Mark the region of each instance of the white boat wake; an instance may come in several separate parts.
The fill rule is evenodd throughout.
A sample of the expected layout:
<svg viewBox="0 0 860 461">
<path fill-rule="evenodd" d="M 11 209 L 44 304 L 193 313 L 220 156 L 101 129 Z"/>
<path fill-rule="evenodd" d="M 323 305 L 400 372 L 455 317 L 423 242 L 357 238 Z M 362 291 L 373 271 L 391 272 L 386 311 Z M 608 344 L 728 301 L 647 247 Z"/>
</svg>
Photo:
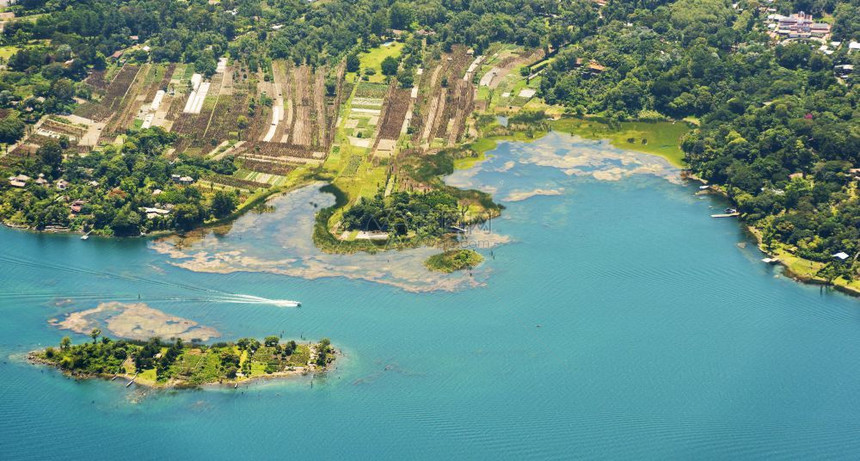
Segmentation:
<svg viewBox="0 0 860 461">
<path fill-rule="evenodd" d="M 288 307 L 301 307 L 301 302 L 297 301 L 282 299 L 271 299 L 257 296 L 240 294 L 233 294 L 220 299 L 218 301 L 229 303 L 246 304 L 265 304 L 274 306 L 287 308 Z"/>
</svg>

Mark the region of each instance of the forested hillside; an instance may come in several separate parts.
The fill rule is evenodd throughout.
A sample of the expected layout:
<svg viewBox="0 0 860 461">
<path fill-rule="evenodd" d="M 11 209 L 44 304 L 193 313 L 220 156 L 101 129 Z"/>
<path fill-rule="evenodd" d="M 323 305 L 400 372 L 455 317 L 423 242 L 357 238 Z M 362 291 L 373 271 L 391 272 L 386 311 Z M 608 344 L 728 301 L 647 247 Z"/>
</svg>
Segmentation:
<svg viewBox="0 0 860 461">
<path fill-rule="evenodd" d="M 770 12 L 753 2 L 740 2 L 734 9 L 728 0 L 679 0 L 675 2 L 610 2 L 603 10 L 604 20 L 598 34 L 586 37 L 561 51 L 556 61 L 550 65 L 540 86 L 546 101 L 565 105 L 577 114 L 597 114 L 616 120 L 670 116 L 677 119 L 688 117 L 700 126 L 682 142 L 688 164 L 697 176 L 722 185 L 747 220 L 762 231 L 765 244 L 794 246 L 801 257 L 818 261 L 831 261 L 836 253 L 843 252 L 854 258 L 860 250 L 860 203 L 857 192 L 860 161 L 860 124 L 856 78 L 836 75 L 834 66 L 860 64 L 860 50 L 850 50 L 847 43 L 860 39 L 860 2 L 776 2 L 771 8 L 785 15 L 802 10 L 826 17 L 833 25 L 832 43 L 819 40 L 776 40 L 768 35 L 763 21 Z M 580 71 L 581 62 L 599 61 L 607 70 L 597 75 Z M 848 263 L 843 271 L 850 276 Z"/>
</svg>

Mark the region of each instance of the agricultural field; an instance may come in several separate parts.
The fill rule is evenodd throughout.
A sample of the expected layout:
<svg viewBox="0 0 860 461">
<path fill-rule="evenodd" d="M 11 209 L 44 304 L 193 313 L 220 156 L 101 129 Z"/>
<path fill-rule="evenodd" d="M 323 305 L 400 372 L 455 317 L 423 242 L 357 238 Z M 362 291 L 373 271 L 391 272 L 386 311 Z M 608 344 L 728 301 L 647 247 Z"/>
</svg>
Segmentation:
<svg viewBox="0 0 860 461">
<path fill-rule="evenodd" d="M 110 118 L 107 122 L 102 134 L 105 140 L 109 140 L 135 126 L 136 120 L 142 120 L 143 114 L 150 106 L 158 91 L 165 91 L 175 67 L 173 64 L 164 65 L 154 64 L 144 64 L 140 69 Z"/>
<path fill-rule="evenodd" d="M 545 63 L 549 60 L 542 60 L 545 53 L 542 49 L 528 50 L 508 45 L 504 46 L 499 45 L 497 50 L 484 63 L 481 70 L 481 76 L 478 86 L 478 92 L 475 109 L 484 111 L 488 110 L 501 111 L 505 112 L 520 109 L 533 100 L 540 83 L 539 71 L 533 70 L 541 65 L 536 66 L 532 65 L 537 62 Z M 520 74 L 520 70 L 526 66 L 531 66 L 532 72 L 530 79 Z"/>
<path fill-rule="evenodd" d="M 472 111 L 475 93 L 474 72 L 467 72 L 479 58 L 472 55 L 463 47 L 455 47 L 451 53 L 445 54 L 438 60 L 429 60 L 418 84 L 417 116 L 411 119 L 412 144 L 423 150 L 456 144 L 462 137 L 465 132 L 465 121 Z"/>
<path fill-rule="evenodd" d="M 104 88 L 99 99 L 88 102 L 79 106 L 74 113 L 79 116 L 99 122 L 105 122 L 115 114 L 136 78 L 140 68 L 139 66 L 129 65 L 124 65 Z M 106 76 L 102 75 L 97 78 L 101 87 L 104 81 L 108 81 Z"/>
</svg>

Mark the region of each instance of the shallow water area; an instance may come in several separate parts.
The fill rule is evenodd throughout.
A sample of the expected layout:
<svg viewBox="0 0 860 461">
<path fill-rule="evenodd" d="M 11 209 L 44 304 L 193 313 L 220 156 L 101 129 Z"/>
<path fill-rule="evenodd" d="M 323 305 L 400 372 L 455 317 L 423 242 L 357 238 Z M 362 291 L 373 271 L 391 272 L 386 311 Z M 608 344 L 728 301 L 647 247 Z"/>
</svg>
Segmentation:
<svg viewBox="0 0 860 461">
<path fill-rule="evenodd" d="M 427 271 L 423 261 L 442 250 L 428 247 L 400 250 L 381 251 L 377 253 L 332 254 L 321 251 L 314 244 L 312 238 L 315 212 L 334 204 L 333 196 L 319 191 L 320 185 L 311 185 L 269 200 L 271 211 L 264 213 L 249 213 L 239 218 L 227 230 L 199 232 L 188 238 L 170 237 L 154 242 L 152 248 L 171 257 L 176 266 L 195 271 L 221 273 L 241 271 L 267 272 L 311 279 L 326 277 L 340 277 L 370 281 L 394 286 L 410 291 L 452 290 L 481 285 L 486 277 L 486 271 L 479 269 L 467 273 L 441 274 Z M 503 237 L 487 235 L 482 241 L 493 241 L 495 245 L 506 241 Z"/>
<path fill-rule="evenodd" d="M 860 381 L 860 306 L 857 299 L 789 280 L 765 263 L 734 220 L 709 218 L 714 209 L 725 208 L 716 198 L 695 196 L 696 186 L 683 184 L 664 160 L 620 151 L 603 144 L 554 133 L 532 143 L 501 143 L 489 160 L 447 179 L 452 184 L 494 191 L 507 208 L 492 224 L 492 234 L 508 236 L 508 243 L 480 250 L 486 259 L 471 281 L 467 274 L 433 278 L 421 266 L 425 249 L 370 255 L 320 255 L 310 241 L 313 211 L 332 202 L 314 186 L 274 200 L 272 213 L 245 215 L 229 231 L 207 232 L 194 242 L 81 239 L 74 236 L 38 235 L 0 228 L 0 280 L 0 386 L 2 390 L 0 446 L 8 459 L 57 459 L 130 454 L 140 458 L 333 457 L 400 459 L 479 458 L 524 459 L 575 458 L 675 459 L 856 458 L 860 455 L 860 397 L 854 384 Z M 336 369 L 325 375 L 203 391 L 152 391 L 99 380 L 78 382 L 20 360 L 27 351 L 57 343 L 64 334 L 47 320 L 112 302 L 138 303 L 219 331 L 223 340 L 282 333 L 285 338 L 329 339 L 345 352 Z M 283 308 L 277 301 L 301 300 L 302 308 Z"/>
</svg>

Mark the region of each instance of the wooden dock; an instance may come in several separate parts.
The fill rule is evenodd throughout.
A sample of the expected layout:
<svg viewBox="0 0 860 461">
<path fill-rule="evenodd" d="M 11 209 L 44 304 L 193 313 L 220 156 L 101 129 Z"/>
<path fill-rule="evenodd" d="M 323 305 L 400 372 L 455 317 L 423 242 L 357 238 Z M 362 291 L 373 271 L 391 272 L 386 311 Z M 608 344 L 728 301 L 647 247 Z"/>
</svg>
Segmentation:
<svg viewBox="0 0 860 461">
<path fill-rule="evenodd" d="M 735 213 L 731 213 L 713 214 L 710 216 L 713 218 L 729 218 L 736 217 L 740 215 L 740 213 L 736 212 Z"/>
</svg>

